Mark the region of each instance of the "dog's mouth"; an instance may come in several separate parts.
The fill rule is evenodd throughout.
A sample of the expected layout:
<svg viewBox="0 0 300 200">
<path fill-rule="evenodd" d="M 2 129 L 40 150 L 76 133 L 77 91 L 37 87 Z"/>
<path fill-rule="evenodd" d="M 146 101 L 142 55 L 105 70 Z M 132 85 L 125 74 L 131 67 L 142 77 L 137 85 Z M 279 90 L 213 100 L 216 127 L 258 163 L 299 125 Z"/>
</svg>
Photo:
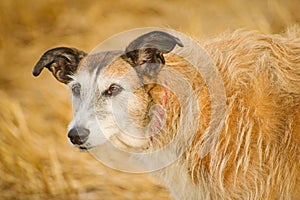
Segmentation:
<svg viewBox="0 0 300 200">
<path fill-rule="evenodd" d="M 139 152 L 143 150 L 148 148 L 149 146 L 148 140 L 131 138 L 132 137 L 119 137 L 120 135 L 115 134 L 111 136 L 108 141 L 113 144 L 113 146 L 119 149 L 128 150 L 135 152 Z M 78 148 L 81 152 L 85 152 L 93 149 L 94 148 L 100 146 L 98 145 L 92 145 L 91 143 L 87 142 L 84 143 L 79 145 L 77 144 L 73 145 L 73 147 Z"/>
<path fill-rule="evenodd" d="M 86 151 L 90 148 L 83 146 L 82 146 L 78 147 L 78 148 L 83 151 Z"/>
<path fill-rule="evenodd" d="M 79 150 L 84 152 L 89 150 L 93 148 L 92 146 L 77 146 L 77 148 L 81 149 Z"/>
</svg>

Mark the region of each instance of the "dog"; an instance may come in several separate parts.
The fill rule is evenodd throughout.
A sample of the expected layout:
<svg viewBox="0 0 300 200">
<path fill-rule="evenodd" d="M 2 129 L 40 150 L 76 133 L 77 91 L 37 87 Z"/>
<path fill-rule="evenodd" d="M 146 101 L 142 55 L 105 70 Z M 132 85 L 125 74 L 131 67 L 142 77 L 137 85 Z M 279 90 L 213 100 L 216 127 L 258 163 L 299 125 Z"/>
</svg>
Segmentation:
<svg viewBox="0 0 300 200">
<path fill-rule="evenodd" d="M 202 43 L 203 48 L 216 67 L 223 83 L 224 95 L 224 109 L 217 109 L 213 106 L 215 102 L 210 85 L 218 84 L 213 77 L 210 83 L 190 61 L 177 53 L 182 49 L 187 49 L 188 55 L 194 59 L 198 65 L 208 69 L 208 64 L 201 58 L 196 56 L 195 45 L 184 43 L 180 37 L 164 31 L 152 31 L 144 34 L 131 41 L 125 49 L 100 52 L 89 54 L 75 48 L 59 47 L 51 49 L 43 54 L 33 69 L 33 75 L 38 76 L 44 68 L 50 70 L 55 78 L 69 87 L 72 92 L 74 117 L 68 128 L 68 139 L 78 148 L 89 151 L 108 141 L 119 149 L 136 155 L 152 173 L 163 179 L 175 199 L 300 199 L 300 36 L 298 29 L 283 36 L 262 34 L 254 31 L 239 30 Z M 223 114 L 217 124 L 222 124 L 219 129 L 212 130 L 214 109 Z M 209 72 L 205 77 L 210 77 Z"/>
</svg>

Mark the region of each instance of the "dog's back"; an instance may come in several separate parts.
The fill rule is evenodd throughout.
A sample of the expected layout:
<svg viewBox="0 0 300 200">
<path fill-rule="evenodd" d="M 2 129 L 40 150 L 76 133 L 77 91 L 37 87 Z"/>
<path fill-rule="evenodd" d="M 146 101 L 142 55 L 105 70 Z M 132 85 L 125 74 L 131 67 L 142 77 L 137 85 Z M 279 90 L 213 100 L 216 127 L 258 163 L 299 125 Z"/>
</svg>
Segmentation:
<svg viewBox="0 0 300 200">
<path fill-rule="evenodd" d="M 266 35 L 255 32 L 239 31 L 209 41 L 203 45 L 215 62 L 223 79 L 227 97 L 227 114 L 223 128 L 217 143 L 208 156 L 200 158 L 197 153 L 201 144 L 201 133 L 195 137 L 192 148 L 186 153 L 186 163 L 193 181 L 190 187 L 195 196 L 202 199 L 299 199 L 300 195 L 300 84 L 300 30 L 296 28 L 293 32 L 287 33 L 285 37 L 277 35 Z"/>
</svg>

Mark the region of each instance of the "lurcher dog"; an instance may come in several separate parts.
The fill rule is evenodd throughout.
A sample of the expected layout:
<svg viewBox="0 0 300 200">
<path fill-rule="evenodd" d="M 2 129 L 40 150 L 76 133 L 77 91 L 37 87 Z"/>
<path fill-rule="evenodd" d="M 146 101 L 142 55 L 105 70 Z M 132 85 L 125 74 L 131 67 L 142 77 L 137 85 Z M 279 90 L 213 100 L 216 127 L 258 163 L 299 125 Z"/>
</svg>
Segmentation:
<svg viewBox="0 0 300 200">
<path fill-rule="evenodd" d="M 191 57 L 195 47 L 184 44 L 177 36 L 161 31 L 155 31 L 147 33 L 130 42 L 125 50 L 106 51 L 89 55 L 75 48 L 59 47 L 46 51 L 33 69 L 33 75 L 38 76 L 45 67 L 49 69 L 57 80 L 68 85 L 72 92 L 74 108 L 74 117 L 69 126 L 68 137 L 75 146 L 89 150 L 110 140 L 117 148 L 131 152 L 151 153 L 163 148 L 165 153 L 152 155 L 141 159 L 147 166 L 152 166 L 174 157 L 173 162 L 153 172 L 165 181 L 175 199 L 299 199 L 300 181 L 300 32 L 297 28 L 283 36 L 262 34 L 251 31 L 236 31 L 203 43 L 203 47 L 216 65 L 223 82 L 226 95 L 225 103 L 226 109 L 221 121 L 223 125 L 219 133 L 213 136 L 208 135 L 212 117 L 212 98 L 207 83 L 190 62 L 173 52 L 174 48 L 190 49 Z M 201 149 L 208 137 L 215 137 L 207 153 L 201 155 Z M 192 99 L 196 99 L 196 106 L 190 106 Z M 183 87 L 184 83 L 190 86 L 190 91 Z M 175 144 L 170 148 L 164 148 L 170 143 Z M 198 65 L 205 65 L 199 58 Z M 182 77 L 177 79 L 176 73 Z"/>
</svg>

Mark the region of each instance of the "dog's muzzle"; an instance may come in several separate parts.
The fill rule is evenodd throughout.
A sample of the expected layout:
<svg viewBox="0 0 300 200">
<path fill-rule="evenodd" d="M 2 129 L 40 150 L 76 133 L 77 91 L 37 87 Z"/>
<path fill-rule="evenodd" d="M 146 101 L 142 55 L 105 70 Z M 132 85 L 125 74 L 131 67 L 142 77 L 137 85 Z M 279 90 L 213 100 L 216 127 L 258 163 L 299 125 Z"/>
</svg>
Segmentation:
<svg viewBox="0 0 300 200">
<path fill-rule="evenodd" d="M 80 145 L 84 144 L 87 140 L 90 133 L 90 131 L 88 129 L 80 127 L 76 127 L 72 128 L 68 133 L 68 136 L 71 142 L 75 145 Z"/>
</svg>

